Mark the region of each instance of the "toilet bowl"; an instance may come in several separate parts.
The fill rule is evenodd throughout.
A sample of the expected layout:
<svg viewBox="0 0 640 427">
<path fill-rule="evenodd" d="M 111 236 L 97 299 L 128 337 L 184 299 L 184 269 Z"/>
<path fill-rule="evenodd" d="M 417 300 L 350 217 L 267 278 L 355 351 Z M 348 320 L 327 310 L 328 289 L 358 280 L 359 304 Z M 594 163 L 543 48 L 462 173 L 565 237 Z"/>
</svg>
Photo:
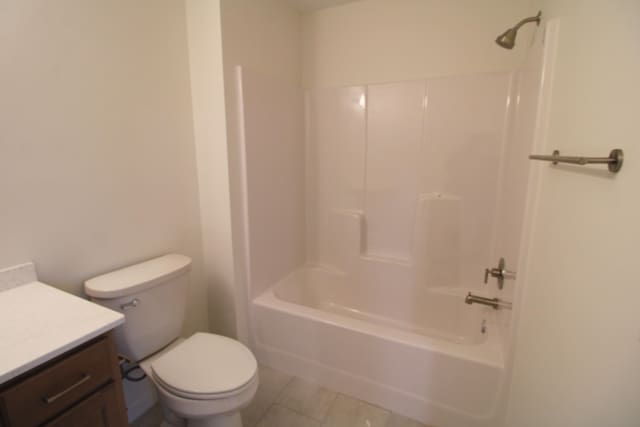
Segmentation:
<svg viewBox="0 0 640 427">
<path fill-rule="evenodd" d="M 155 385 L 162 404 L 173 414 L 188 421 L 188 426 L 217 427 L 241 427 L 239 411 L 250 403 L 254 396 L 258 386 L 257 363 L 252 353 L 241 343 L 226 337 L 205 333 L 197 333 L 187 339 L 179 339 L 163 350 L 140 362 L 140 366 Z"/>
<path fill-rule="evenodd" d="M 92 301 L 121 312 L 125 315 L 125 323 L 114 331 L 119 352 L 132 361 L 137 361 L 156 388 L 169 425 L 195 427 L 242 427 L 240 410 L 252 401 L 258 386 L 257 361 L 249 349 L 241 343 L 228 337 L 203 332 L 199 332 L 186 339 L 180 337 L 186 302 L 186 292 L 191 261 L 188 257 L 174 254 L 158 258 L 85 281 L 85 291 Z"/>
</svg>

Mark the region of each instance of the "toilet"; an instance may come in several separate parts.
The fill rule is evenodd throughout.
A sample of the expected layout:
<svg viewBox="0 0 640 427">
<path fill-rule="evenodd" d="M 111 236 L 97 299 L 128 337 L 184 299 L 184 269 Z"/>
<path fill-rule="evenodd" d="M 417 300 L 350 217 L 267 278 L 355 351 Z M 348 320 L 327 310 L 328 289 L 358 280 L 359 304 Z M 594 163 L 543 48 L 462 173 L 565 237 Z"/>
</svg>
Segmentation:
<svg viewBox="0 0 640 427">
<path fill-rule="evenodd" d="M 170 254 L 90 279 L 85 282 L 85 292 L 93 302 L 123 313 L 125 317 L 125 323 L 114 331 L 118 351 L 127 358 L 138 363 L 155 386 L 166 415 L 168 425 L 186 425 L 190 427 L 243 427 L 239 411 L 253 400 L 258 385 L 257 362 L 250 350 L 240 342 L 220 335 L 199 332 L 186 339 L 180 337 L 186 307 L 191 259 L 180 254 Z"/>
</svg>

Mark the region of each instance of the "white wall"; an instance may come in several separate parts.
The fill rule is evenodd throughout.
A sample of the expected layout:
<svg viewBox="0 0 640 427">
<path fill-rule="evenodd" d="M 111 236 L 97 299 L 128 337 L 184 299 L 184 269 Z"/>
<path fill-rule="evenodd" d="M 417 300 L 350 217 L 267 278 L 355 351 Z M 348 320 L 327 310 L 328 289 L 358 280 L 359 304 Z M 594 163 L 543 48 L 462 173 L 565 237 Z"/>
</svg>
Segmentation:
<svg viewBox="0 0 640 427">
<path fill-rule="evenodd" d="M 242 75 L 243 145 L 246 156 L 246 188 L 248 204 L 250 286 L 250 296 L 255 297 L 277 281 L 305 263 L 305 156 L 304 133 L 304 107 L 302 90 L 288 82 L 244 69 Z"/>
<path fill-rule="evenodd" d="M 602 167 L 554 167 L 544 164 L 535 164 L 541 174 L 530 247 L 528 251 L 528 266 L 517 338 L 515 364 L 506 427 L 610 426 L 633 427 L 640 423 L 640 407 L 637 399 L 640 394 L 640 330 L 639 289 L 637 268 L 640 204 L 637 197 L 640 167 L 636 160 L 640 154 L 638 119 L 640 108 L 640 87 L 637 81 L 640 71 L 639 26 L 640 4 L 635 0 L 596 1 L 550 0 L 536 3 L 543 11 L 545 19 L 559 19 L 559 42 L 545 151 L 550 152 L 556 148 L 566 153 L 603 156 L 613 148 L 624 148 L 627 160 L 620 173 L 613 177 Z"/>
<path fill-rule="evenodd" d="M 75 294 L 82 294 L 82 281 L 97 274 L 169 252 L 181 252 L 194 259 L 186 332 L 207 328 L 206 291 L 203 281 L 197 186 L 191 115 L 183 4 L 169 0 L 113 1 L 62 0 L 54 2 L 23 0 L 3 2 L 0 7 L 0 265 L 7 266 L 30 260 L 35 260 L 41 280 Z"/>
<path fill-rule="evenodd" d="M 215 332 L 231 336 L 236 336 L 236 327 L 235 306 L 236 302 L 233 259 L 227 137 L 225 115 L 220 0 L 186 0 L 188 43 L 193 111 L 193 121 L 197 160 L 205 274 L 210 285 L 208 299 L 210 329 Z"/>
<path fill-rule="evenodd" d="M 307 14 L 303 18 L 303 80 L 305 87 L 322 87 L 421 79 L 432 76 L 512 70 L 524 59 L 525 48 L 509 51 L 496 48 L 494 41 L 497 35 L 528 14 L 531 0 L 364 0 Z M 525 47 L 530 41 L 530 27 L 519 33 L 518 44 Z"/>
<path fill-rule="evenodd" d="M 301 82 L 300 35 L 300 15 L 283 0 L 221 0 L 221 11 L 225 96 L 229 157 L 234 266 L 234 287 L 236 294 L 236 318 L 238 337 L 245 342 L 249 341 L 247 312 L 249 269 L 247 264 L 249 252 L 247 223 L 245 219 L 248 212 L 244 197 L 245 193 L 242 146 L 243 130 L 240 85 L 236 78 L 236 67 L 241 66 L 246 71 L 260 74 L 266 79 L 272 78 L 292 88 L 299 87 Z M 268 143 L 277 143 L 278 139 L 270 138 Z M 300 124 L 291 122 L 292 127 Z"/>
<path fill-rule="evenodd" d="M 224 53 L 225 74 L 226 84 L 231 82 L 233 68 L 237 65 L 297 84 L 301 83 L 300 38 L 300 15 L 283 0 L 222 0 L 221 5 Z"/>
</svg>

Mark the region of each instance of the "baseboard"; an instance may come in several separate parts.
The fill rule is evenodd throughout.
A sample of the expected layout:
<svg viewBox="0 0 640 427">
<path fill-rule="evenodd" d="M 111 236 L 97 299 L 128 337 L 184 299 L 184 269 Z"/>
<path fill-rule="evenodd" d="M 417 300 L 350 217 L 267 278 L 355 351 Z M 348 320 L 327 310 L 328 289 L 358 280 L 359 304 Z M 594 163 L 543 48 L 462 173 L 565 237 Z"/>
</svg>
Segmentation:
<svg viewBox="0 0 640 427">
<path fill-rule="evenodd" d="M 137 419 L 157 404 L 158 398 L 154 386 L 148 378 L 138 382 L 134 382 L 124 379 L 122 380 L 123 387 L 124 391 L 129 423 L 131 423 Z"/>
</svg>

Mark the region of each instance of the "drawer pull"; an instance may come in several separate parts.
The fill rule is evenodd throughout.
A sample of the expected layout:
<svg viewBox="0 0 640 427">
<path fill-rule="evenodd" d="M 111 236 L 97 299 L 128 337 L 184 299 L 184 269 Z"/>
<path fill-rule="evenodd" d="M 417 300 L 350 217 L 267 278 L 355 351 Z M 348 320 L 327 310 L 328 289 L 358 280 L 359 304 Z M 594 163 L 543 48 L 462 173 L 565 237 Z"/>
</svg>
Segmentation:
<svg viewBox="0 0 640 427">
<path fill-rule="evenodd" d="M 65 389 L 54 395 L 46 397 L 43 397 L 43 401 L 48 404 L 50 404 L 54 402 L 65 395 L 73 390 L 91 379 L 91 376 L 88 374 L 83 374 L 83 377 L 79 380 Z"/>
</svg>

